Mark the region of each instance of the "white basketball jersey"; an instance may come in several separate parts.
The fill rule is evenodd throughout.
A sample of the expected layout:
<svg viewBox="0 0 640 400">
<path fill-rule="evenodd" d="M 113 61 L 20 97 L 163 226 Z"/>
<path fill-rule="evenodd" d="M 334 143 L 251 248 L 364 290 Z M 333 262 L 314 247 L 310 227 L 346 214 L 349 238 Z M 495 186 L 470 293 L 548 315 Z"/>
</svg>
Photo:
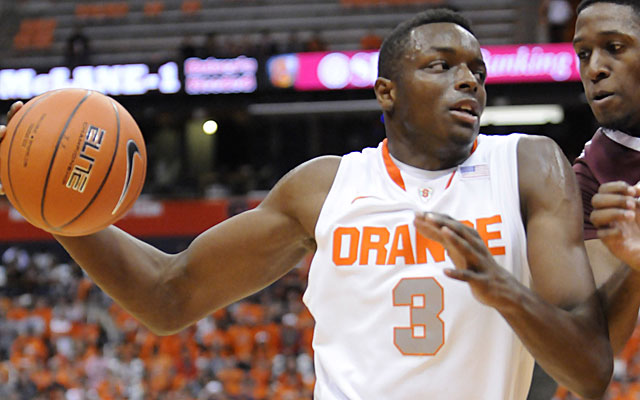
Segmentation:
<svg viewBox="0 0 640 400">
<path fill-rule="evenodd" d="M 506 136 L 479 136 L 470 157 L 458 167 L 443 171 L 425 171 L 405 166 L 400 169 L 387 152 L 386 142 L 343 157 L 333 184 L 320 214 L 315 233 L 318 247 L 310 268 L 308 287 L 303 298 L 316 322 L 313 342 L 317 378 L 314 396 L 316 400 L 411 400 L 424 399 L 447 400 L 525 400 L 530 385 L 534 360 L 508 324 L 495 309 L 481 304 L 473 297 L 468 284 L 444 276 L 443 269 L 454 267 L 441 245 L 416 234 L 413 222 L 415 213 L 430 210 L 448 215 L 475 227 L 500 265 L 510 272 L 525 286 L 530 287 L 530 274 L 526 252 L 526 239 L 520 211 L 517 166 L 517 144 L 521 134 Z"/>
</svg>

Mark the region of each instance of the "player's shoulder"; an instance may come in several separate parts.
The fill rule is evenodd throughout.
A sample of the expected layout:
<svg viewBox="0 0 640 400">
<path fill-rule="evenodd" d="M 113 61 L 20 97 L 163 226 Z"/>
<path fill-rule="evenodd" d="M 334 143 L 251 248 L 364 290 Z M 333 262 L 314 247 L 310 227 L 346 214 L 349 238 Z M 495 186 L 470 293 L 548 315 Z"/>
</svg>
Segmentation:
<svg viewBox="0 0 640 400">
<path fill-rule="evenodd" d="M 298 166 L 282 177 L 269 194 L 261 206 L 277 210 L 299 221 L 305 227 L 308 232 L 312 232 L 321 209 L 332 186 L 342 158 L 337 156 L 322 156 L 310 160 Z"/>
<path fill-rule="evenodd" d="M 518 161 L 518 176 L 520 193 L 524 201 L 528 198 L 537 198 L 556 199 L 575 195 L 575 177 L 571 169 L 569 162 L 559 146 L 551 138 L 535 135 L 525 135 L 519 140 L 517 153 Z"/>
<path fill-rule="evenodd" d="M 523 134 L 519 136 L 518 145 L 518 158 L 520 167 L 541 164 L 547 164 L 551 161 L 557 161 L 557 157 L 564 157 L 560 148 L 555 141 L 548 137 L 539 135 L 533 135 Z"/>
<path fill-rule="evenodd" d="M 329 181 L 329 187 L 335 177 L 342 158 L 339 156 L 321 156 L 312 159 L 298 166 L 288 173 L 282 180 L 292 185 L 295 190 L 300 186 L 304 187 L 309 185 L 318 186 Z"/>
</svg>

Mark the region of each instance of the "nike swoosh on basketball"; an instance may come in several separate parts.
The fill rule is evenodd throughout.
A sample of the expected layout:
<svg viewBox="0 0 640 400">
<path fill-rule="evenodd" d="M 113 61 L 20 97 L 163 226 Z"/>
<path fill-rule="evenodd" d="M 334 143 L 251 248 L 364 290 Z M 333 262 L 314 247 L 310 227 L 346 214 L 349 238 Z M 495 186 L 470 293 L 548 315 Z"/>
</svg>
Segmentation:
<svg viewBox="0 0 640 400">
<path fill-rule="evenodd" d="M 124 200 L 129 189 L 132 173 L 133 175 L 134 161 L 134 157 L 136 153 L 141 157 L 141 154 L 137 145 L 134 140 L 131 139 L 127 141 L 126 149 L 127 153 L 127 166 L 126 177 L 122 192 L 118 202 L 112 212 L 112 215 L 116 214 L 121 205 Z"/>
</svg>

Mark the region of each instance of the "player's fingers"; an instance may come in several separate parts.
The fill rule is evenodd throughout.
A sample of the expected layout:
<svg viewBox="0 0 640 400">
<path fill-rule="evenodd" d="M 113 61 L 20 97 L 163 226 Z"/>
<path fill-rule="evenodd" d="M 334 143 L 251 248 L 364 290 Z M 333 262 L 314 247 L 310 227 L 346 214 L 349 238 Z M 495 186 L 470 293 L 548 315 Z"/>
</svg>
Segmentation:
<svg viewBox="0 0 640 400">
<path fill-rule="evenodd" d="M 624 195 L 620 194 L 602 193 L 597 193 L 592 198 L 592 206 L 597 209 L 610 208 L 618 208 L 635 209 L 637 200 L 631 196 Z"/>
<path fill-rule="evenodd" d="M 472 281 L 476 281 L 480 279 L 480 275 L 473 270 L 465 269 L 454 269 L 448 268 L 444 270 L 444 274 L 449 277 L 458 280 L 466 282 Z"/>
<path fill-rule="evenodd" d="M 631 193 L 631 195 L 636 197 L 640 196 L 640 181 L 631 187 L 631 191 L 634 193 Z"/>
<path fill-rule="evenodd" d="M 598 190 L 598 194 L 605 194 L 614 193 L 626 195 L 634 195 L 634 190 L 632 186 L 623 181 L 615 181 L 613 182 L 608 182 L 601 185 Z"/>
<path fill-rule="evenodd" d="M 423 236 L 429 239 L 442 243 L 443 239 L 442 234 L 440 230 L 440 225 L 435 222 L 434 220 L 423 214 L 416 214 L 416 217 L 414 219 L 414 225 L 419 233 Z"/>
<path fill-rule="evenodd" d="M 635 217 L 635 211 L 623 209 L 615 208 L 606 208 L 608 209 L 594 210 L 590 215 L 590 219 L 594 226 L 598 228 L 606 227 L 616 221 L 633 220 Z"/>
<path fill-rule="evenodd" d="M 6 126 L 4 125 L 0 125 L 0 142 L 4 136 L 6 132 Z M 1 183 L 0 184 L 0 195 L 4 195 L 5 194 Z"/>
<path fill-rule="evenodd" d="M 597 230 L 597 235 L 599 239 L 604 240 L 615 237 L 621 235 L 621 230 L 617 227 L 613 226 L 615 227 L 603 228 Z"/>
<path fill-rule="evenodd" d="M 448 216 L 441 214 L 430 214 L 430 216 L 434 218 L 436 222 L 443 227 L 446 227 L 457 234 L 460 237 L 465 240 L 467 244 L 469 244 L 478 249 L 485 247 L 484 243 L 476 230 Z"/>
<path fill-rule="evenodd" d="M 22 101 L 17 101 L 12 104 L 7 114 L 8 120 L 12 120 L 11 119 L 20 109 L 23 105 L 24 105 Z"/>
<path fill-rule="evenodd" d="M 478 259 L 478 255 L 471 244 L 464 238 L 445 226 L 441 229 L 444 240 L 442 243 L 457 268 L 467 269 L 471 266 L 477 269 Z"/>
</svg>

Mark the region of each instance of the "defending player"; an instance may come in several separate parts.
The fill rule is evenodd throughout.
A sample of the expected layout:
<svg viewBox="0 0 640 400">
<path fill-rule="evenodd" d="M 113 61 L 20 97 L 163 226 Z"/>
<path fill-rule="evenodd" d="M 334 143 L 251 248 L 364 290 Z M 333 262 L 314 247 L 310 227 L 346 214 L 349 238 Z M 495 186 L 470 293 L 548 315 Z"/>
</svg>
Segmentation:
<svg viewBox="0 0 640 400">
<path fill-rule="evenodd" d="M 636 325 L 640 303 L 640 271 L 633 271 L 625 265 L 640 257 L 635 252 L 633 221 L 624 220 L 624 211 L 613 207 L 627 207 L 632 217 L 637 203 L 631 198 L 636 192 L 631 186 L 640 180 L 640 116 L 638 109 L 640 94 L 637 88 L 640 83 L 640 2 L 627 0 L 584 0 L 578 5 L 574 47 L 580 62 L 580 72 L 586 98 L 600 127 L 573 166 L 582 193 L 584 220 L 584 239 L 597 286 L 603 298 L 614 355 L 622 350 Z M 529 400 L 549 400 L 553 393 L 543 393 L 549 379 L 536 374 Z M 623 230 L 610 224 L 619 216 L 625 221 Z M 599 234 L 596 227 L 604 228 Z M 600 186 L 601 193 L 594 196 Z M 640 263 L 636 263 L 634 268 L 640 268 Z"/>
<path fill-rule="evenodd" d="M 610 253 L 598 237 L 595 227 L 590 220 L 592 198 L 600 184 L 620 180 L 632 185 L 640 180 L 640 116 L 638 109 L 640 94 L 637 89 L 640 79 L 640 3 L 633 1 L 615 0 L 586 0 L 579 5 L 574 42 L 574 47 L 580 61 L 580 70 L 586 97 L 600 127 L 577 160 L 574 167 L 582 193 L 584 207 L 585 243 L 592 266 L 596 283 L 605 296 L 607 307 L 606 311 L 614 353 L 620 351 L 625 345 L 635 326 L 640 305 L 640 273 L 632 271 Z"/>
<path fill-rule="evenodd" d="M 291 269 L 307 252 L 315 252 L 304 300 L 315 319 L 315 399 L 525 399 L 535 358 L 558 381 L 585 397 L 597 397 L 606 389 L 612 370 L 611 348 L 582 239 L 579 198 L 575 178 L 566 159 L 551 139 L 518 135 L 491 137 L 478 134 L 480 116 L 486 104 L 485 67 L 478 42 L 465 19 L 449 10 L 429 10 L 399 25 L 382 44 L 375 93 L 384 114 L 387 140 L 377 147 L 340 157 L 321 157 L 303 164 L 282 178 L 258 208 L 233 217 L 201 234 L 184 252 L 174 255 L 164 253 L 114 227 L 87 237 L 56 237 L 98 285 L 157 334 L 174 333 L 216 310 L 263 288 Z"/>
</svg>

